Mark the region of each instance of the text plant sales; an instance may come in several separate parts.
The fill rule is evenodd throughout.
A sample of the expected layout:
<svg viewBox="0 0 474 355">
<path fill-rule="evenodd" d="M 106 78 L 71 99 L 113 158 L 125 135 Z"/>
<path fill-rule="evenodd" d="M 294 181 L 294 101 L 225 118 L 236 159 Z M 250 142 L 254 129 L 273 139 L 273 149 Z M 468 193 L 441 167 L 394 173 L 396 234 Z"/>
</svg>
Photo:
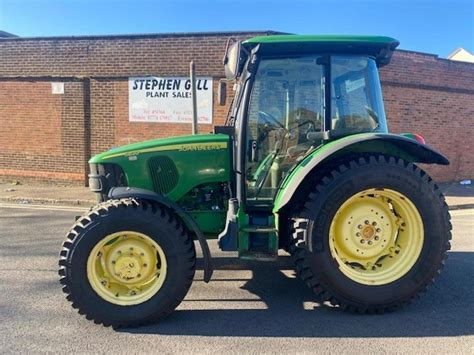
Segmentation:
<svg viewBox="0 0 474 355">
<path fill-rule="evenodd" d="M 177 98 L 191 98 L 191 83 L 190 79 L 184 81 L 177 79 L 155 78 L 148 79 L 135 79 L 133 85 L 132 90 L 146 91 L 145 95 L 150 98 L 157 97 L 161 97 L 166 98 L 170 97 Z M 209 90 L 209 84 L 207 79 L 196 79 L 196 90 L 206 91 Z"/>
<path fill-rule="evenodd" d="M 189 77 L 130 77 L 128 82 L 129 90 L 129 122 L 151 122 L 174 123 L 183 123 L 192 122 L 192 105 L 191 82 Z M 205 124 L 212 124 L 213 94 L 213 81 L 212 77 L 196 77 L 197 95 L 198 122 Z"/>
</svg>

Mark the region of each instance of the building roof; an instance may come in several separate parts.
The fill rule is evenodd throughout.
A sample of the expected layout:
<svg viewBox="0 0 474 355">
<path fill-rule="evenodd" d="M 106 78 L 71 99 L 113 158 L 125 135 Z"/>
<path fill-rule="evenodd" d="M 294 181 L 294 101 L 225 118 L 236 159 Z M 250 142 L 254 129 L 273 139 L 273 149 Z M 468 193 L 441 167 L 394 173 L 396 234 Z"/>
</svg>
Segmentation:
<svg viewBox="0 0 474 355">
<path fill-rule="evenodd" d="M 250 38 L 242 43 L 247 47 L 254 47 L 259 45 L 259 51 L 267 54 L 290 53 L 321 52 L 330 52 L 373 55 L 376 59 L 380 66 L 387 64 L 390 60 L 392 53 L 399 44 L 397 40 L 391 37 L 379 36 L 341 35 L 271 35 Z"/>
<path fill-rule="evenodd" d="M 14 38 L 19 37 L 15 35 L 5 31 L 0 30 L 0 38 Z"/>
<path fill-rule="evenodd" d="M 465 49 L 461 47 L 459 47 L 454 51 L 450 54 L 449 54 L 447 58 L 451 60 L 458 61 L 460 61 L 474 63 L 474 55 Z"/>
<path fill-rule="evenodd" d="M 48 36 L 26 37 L 20 37 L 13 35 L 10 37 L 5 37 L 4 39 L 19 41 L 44 40 L 51 40 L 55 41 L 68 40 L 80 40 L 125 39 L 159 38 L 168 37 L 195 37 L 218 36 L 240 36 L 259 35 L 264 36 L 285 33 L 271 30 L 260 30 L 256 31 L 221 31 L 199 32 L 181 32 L 159 33 L 142 33 L 130 34 L 88 35 L 66 36 Z"/>
</svg>

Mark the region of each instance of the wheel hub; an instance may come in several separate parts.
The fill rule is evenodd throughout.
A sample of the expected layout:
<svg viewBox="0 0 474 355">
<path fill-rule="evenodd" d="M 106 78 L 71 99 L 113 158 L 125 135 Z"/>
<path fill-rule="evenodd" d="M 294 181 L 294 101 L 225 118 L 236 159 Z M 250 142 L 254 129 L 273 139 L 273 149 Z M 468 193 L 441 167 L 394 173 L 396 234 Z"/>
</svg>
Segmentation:
<svg viewBox="0 0 474 355">
<path fill-rule="evenodd" d="M 369 226 L 364 227 L 362 231 L 362 237 L 367 241 L 372 240 L 375 234 L 375 229 L 373 226 L 367 225 Z"/>
<path fill-rule="evenodd" d="M 116 275 L 121 278 L 127 281 L 137 278 L 140 274 L 141 267 L 140 266 L 140 260 L 133 256 L 122 256 L 116 261 L 114 269 Z"/>
<path fill-rule="evenodd" d="M 419 256 L 423 242 L 423 224 L 420 216 L 416 208 L 408 198 L 395 191 L 386 189 L 371 189 L 356 194 L 341 205 L 334 217 L 330 227 L 330 247 L 332 255 L 338 263 L 341 271 L 355 281 L 371 285 L 382 284 L 392 281 L 407 272 Z"/>
<path fill-rule="evenodd" d="M 122 305 L 132 305 L 141 303 L 152 297 L 161 287 L 166 276 L 167 268 L 166 259 L 162 249 L 152 238 L 137 232 L 119 232 L 107 236 L 94 247 L 88 259 L 87 268 L 89 282 L 99 296 L 112 303 Z"/>
<path fill-rule="evenodd" d="M 336 214 L 335 219 L 339 222 L 334 227 L 332 231 L 333 235 L 333 241 L 337 242 L 337 249 L 339 253 L 344 255 L 344 259 L 352 263 L 363 265 L 376 262 L 382 252 L 388 248 L 391 242 L 393 244 L 396 236 L 396 218 L 386 211 L 385 203 L 380 199 L 374 198 L 372 199 L 359 199 L 339 210 Z"/>
</svg>

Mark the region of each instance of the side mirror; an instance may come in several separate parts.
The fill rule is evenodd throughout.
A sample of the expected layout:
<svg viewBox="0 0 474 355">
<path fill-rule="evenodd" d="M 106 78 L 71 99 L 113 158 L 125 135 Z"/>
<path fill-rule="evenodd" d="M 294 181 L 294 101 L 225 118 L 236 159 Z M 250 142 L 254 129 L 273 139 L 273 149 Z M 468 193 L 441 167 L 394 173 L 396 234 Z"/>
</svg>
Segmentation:
<svg viewBox="0 0 474 355">
<path fill-rule="evenodd" d="M 241 41 L 234 42 L 231 46 L 230 43 L 230 38 L 227 45 L 225 56 L 223 60 L 224 68 L 225 75 L 227 79 L 234 79 L 238 74 L 241 58 L 242 53 L 241 52 Z"/>
<path fill-rule="evenodd" d="M 226 102 L 226 82 L 221 80 L 220 82 L 219 80 L 218 91 L 218 102 L 220 106 L 225 106 Z"/>
</svg>

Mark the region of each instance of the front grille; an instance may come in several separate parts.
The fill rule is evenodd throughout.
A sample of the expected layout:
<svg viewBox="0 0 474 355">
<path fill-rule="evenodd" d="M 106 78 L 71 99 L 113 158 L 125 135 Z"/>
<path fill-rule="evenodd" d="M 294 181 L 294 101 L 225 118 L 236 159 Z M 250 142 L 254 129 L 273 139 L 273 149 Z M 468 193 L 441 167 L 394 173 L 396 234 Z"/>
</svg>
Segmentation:
<svg viewBox="0 0 474 355">
<path fill-rule="evenodd" d="M 151 158 L 148 163 L 150 172 L 154 187 L 154 191 L 158 193 L 165 194 L 169 192 L 175 188 L 178 183 L 179 175 L 176 167 L 173 161 L 169 157 L 163 156 L 156 156 L 158 157 Z"/>
</svg>

